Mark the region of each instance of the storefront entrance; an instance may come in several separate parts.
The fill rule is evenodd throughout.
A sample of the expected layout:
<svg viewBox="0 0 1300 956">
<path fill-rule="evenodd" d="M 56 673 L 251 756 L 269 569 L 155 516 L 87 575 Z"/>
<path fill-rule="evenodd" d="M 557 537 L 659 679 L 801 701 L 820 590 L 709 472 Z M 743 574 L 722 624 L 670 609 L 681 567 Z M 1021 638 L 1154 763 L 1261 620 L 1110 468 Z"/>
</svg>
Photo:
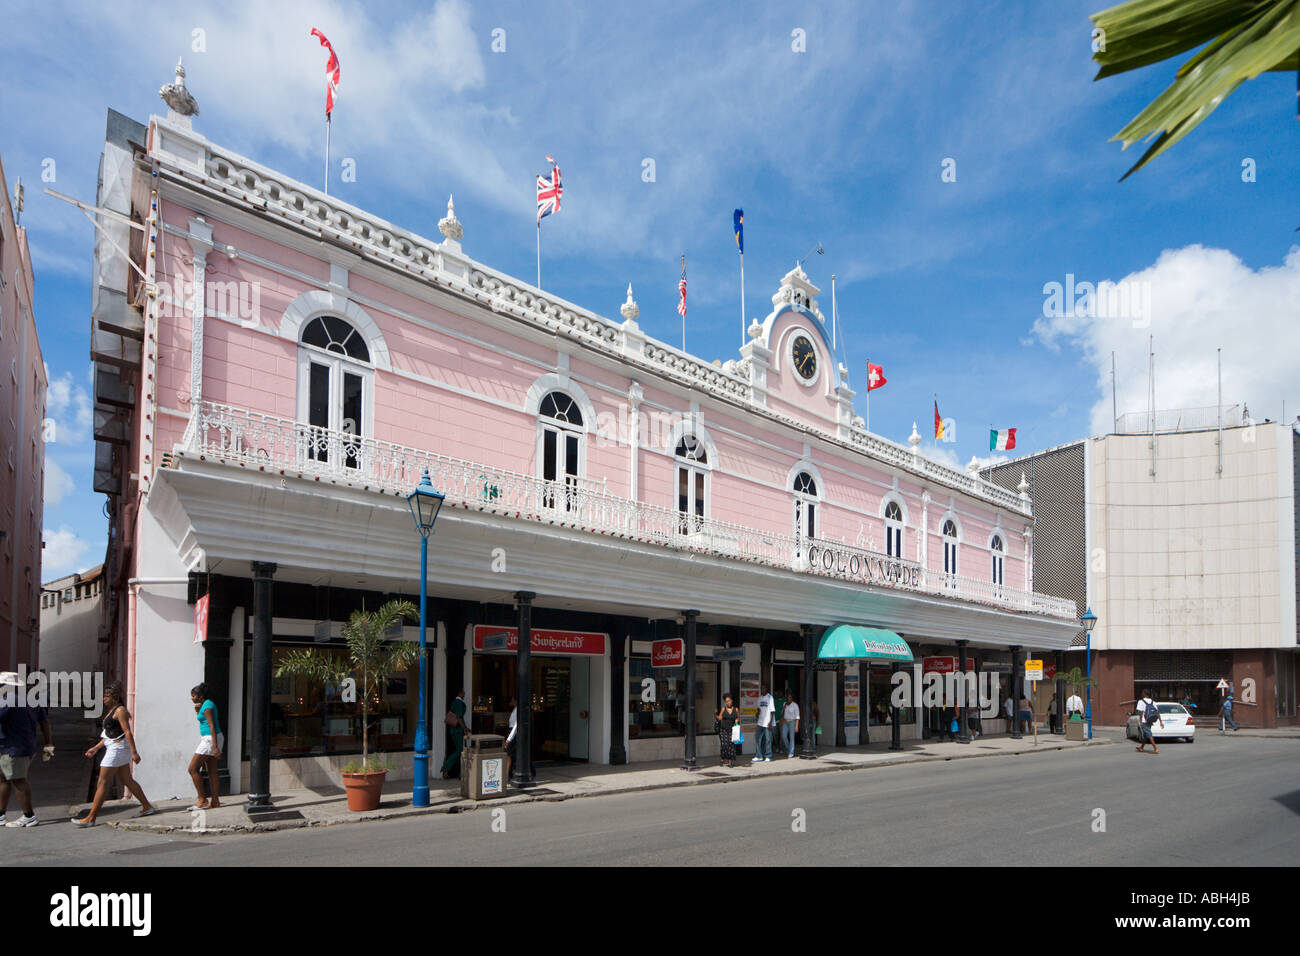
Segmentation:
<svg viewBox="0 0 1300 956">
<path fill-rule="evenodd" d="M 533 655 L 530 660 L 530 680 L 532 696 L 532 754 L 534 762 L 589 759 L 589 695 L 590 661 L 584 657 L 554 657 Z M 495 733 L 505 737 L 509 732 L 510 701 L 518 692 L 517 661 L 515 654 L 474 654 L 473 664 L 472 729 L 473 733 Z"/>
</svg>

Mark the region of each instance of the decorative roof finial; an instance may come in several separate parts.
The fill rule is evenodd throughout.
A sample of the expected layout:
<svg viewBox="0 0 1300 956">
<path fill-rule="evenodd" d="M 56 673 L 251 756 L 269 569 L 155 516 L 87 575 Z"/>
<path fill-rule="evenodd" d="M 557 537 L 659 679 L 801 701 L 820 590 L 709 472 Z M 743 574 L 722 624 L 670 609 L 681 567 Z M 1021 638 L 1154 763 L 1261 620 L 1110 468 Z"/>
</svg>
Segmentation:
<svg viewBox="0 0 1300 956">
<path fill-rule="evenodd" d="M 747 330 L 747 335 L 751 341 L 755 341 L 761 337 L 762 333 L 762 326 L 756 318 L 754 318 Z"/>
<path fill-rule="evenodd" d="M 916 453 L 920 444 L 922 439 L 918 431 L 916 422 L 914 422 L 912 432 L 907 441 L 913 448 L 914 454 Z"/>
<path fill-rule="evenodd" d="M 632 287 L 630 282 L 627 289 L 627 299 L 620 309 L 620 312 L 626 320 L 635 320 L 639 315 L 639 305 L 634 301 Z"/>
<path fill-rule="evenodd" d="M 183 117 L 190 117 L 199 114 L 199 109 L 196 100 L 185 87 L 185 72 L 182 61 L 179 57 L 173 82 L 160 88 L 159 95 L 168 106 L 170 110 Z"/>
<path fill-rule="evenodd" d="M 1028 499 L 1028 491 L 1030 486 L 1027 480 L 1026 474 L 1022 471 L 1022 478 L 1017 487 L 1018 490 L 1022 499 Z"/>
<path fill-rule="evenodd" d="M 463 232 L 462 225 L 456 217 L 454 207 L 454 197 L 449 194 L 446 217 L 439 221 L 438 226 L 440 233 L 447 239 L 458 242 L 462 238 Z"/>
</svg>

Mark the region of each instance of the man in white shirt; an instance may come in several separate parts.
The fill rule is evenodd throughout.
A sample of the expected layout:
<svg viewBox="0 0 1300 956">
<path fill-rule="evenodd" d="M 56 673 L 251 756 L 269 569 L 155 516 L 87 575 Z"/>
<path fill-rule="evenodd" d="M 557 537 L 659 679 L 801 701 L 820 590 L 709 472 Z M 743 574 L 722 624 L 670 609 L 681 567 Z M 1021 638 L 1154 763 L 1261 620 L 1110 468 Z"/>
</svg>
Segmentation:
<svg viewBox="0 0 1300 956">
<path fill-rule="evenodd" d="M 1158 749 L 1153 733 L 1153 726 L 1158 722 L 1163 729 L 1163 721 L 1156 704 L 1152 698 L 1150 690 L 1144 690 L 1144 697 L 1137 702 L 1136 710 L 1138 714 L 1141 743 L 1136 749 L 1143 752 L 1147 742 L 1151 743 L 1153 753 L 1158 754 Z"/>
<path fill-rule="evenodd" d="M 761 689 L 761 694 L 758 703 L 756 755 L 752 762 L 771 762 L 772 745 L 772 730 L 775 719 L 775 701 L 767 684 L 762 684 Z"/>
<path fill-rule="evenodd" d="M 1066 708 L 1066 719 L 1068 720 L 1075 713 L 1082 715 L 1084 711 L 1084 706 L 1082 700 L 1076 692 L 1067 699 Z"/>
<path fill-rule="evenodd" d="M 800 710 L 792 695 L 787 700 L 783 710 L 782 717 L 781 733 L 783 746 L 787 753 L 787 758 L 792 759 L 794 755 L 795 745 L 799 728 Z"/>
</svg>

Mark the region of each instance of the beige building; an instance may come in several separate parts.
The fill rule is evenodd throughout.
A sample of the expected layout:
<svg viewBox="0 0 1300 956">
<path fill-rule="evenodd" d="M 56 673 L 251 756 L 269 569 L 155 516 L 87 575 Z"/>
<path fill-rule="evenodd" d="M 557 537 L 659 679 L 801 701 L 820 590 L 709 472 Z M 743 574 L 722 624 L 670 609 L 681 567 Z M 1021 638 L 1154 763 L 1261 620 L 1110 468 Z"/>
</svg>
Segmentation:
<svg viewBox="0 0 1300 956">
<path fill-rule="evenodd" d="M 98 640 L 103 600 L 103 564 L 89 570 L 50 581 L 42 585 L 40 609 L 39 665 L 47 671 L 87 672 L 99 669 L 99 645 Z"/>
<path fill-rule="evenodd" d="M 1095 717 L 1103 724 L 1122 724 L 1134 698 L 1149 687 L 1159 699 L 1191 700 L 1198 714 L 1212 718 L 1220 708 L 1220 681 L 1230 682 L 1237 698 L 1236 718 L 1242 725 L 1267 727 L 1297 723 L 1298 608 L 1297 559 L 1300 549 L 1295 507 L 1300 495 L 1300 425 L 1251 421 L 1239 406 L 1189 410 L 1123 415 L 1112 432 L 1005 462 L 985 472 L 994 483 L 1013 488 L 1025 476 L 1035 511 L 1033 589 L 1073 599 L 1081 610 L 1090 605 L 1099 620 L 1092 635 Z M 1063 666 L 1083 665 L 1082 654 L 1066 653 Z"/>
<path fill-rule="evenodd" d="M 44 443 L 43 426 L 48 385 L 33 313 L 33 273 L 25 229 L 18 225 L 8 181 L 0 164 L 0 670 L 15 670 L 20 663 L 35 664 L 37 637 L 37 603 L 41 574 L 43 515 Z"/>
</svg>

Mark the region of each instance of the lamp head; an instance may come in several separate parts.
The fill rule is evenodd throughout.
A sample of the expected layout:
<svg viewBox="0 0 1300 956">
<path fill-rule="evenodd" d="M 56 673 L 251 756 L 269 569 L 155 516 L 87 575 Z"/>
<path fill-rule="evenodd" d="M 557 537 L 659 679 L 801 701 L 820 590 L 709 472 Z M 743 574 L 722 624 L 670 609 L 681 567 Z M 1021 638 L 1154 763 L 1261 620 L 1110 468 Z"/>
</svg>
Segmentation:
<svg viewBox="0 0 1300 956">
<path fill-rule="evenodd" d="M 415 489 L 406 496 L 413 520 L 422 537 L 427 537 L 432 531 L 445 498 L 444 494 L 436 490 L 432 485 L 428 471 L 425 468 L 420 482 Z"/>
<path fill-rule="evenodd" d="M 1088 606 L 1085 613 L 1079 618 L 1086 632 L 1092 631 L 1098 619 Z"/>
</svg>

